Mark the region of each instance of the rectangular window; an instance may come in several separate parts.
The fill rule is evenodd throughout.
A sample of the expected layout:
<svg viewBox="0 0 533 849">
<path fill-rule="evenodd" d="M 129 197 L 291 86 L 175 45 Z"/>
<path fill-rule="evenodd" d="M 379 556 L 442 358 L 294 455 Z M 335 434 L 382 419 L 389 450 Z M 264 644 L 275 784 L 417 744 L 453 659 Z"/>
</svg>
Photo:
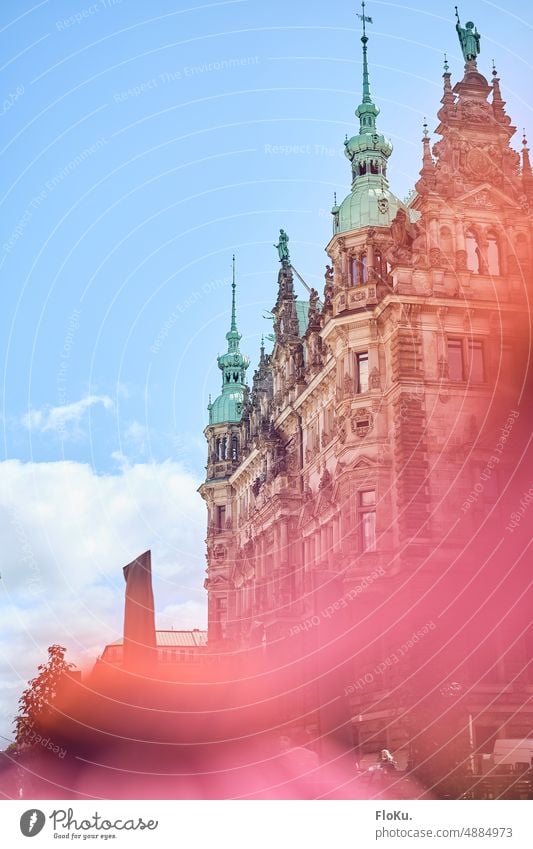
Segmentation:
<svg viewBox="0 0 533 849">
<path fill-rule="evenodd" d="M 361 352 L 356 355 L 357 376 L 356 374 L 357 382 L 357 393 L 366 393 L 369 389 L 369 379 L 368 356 L 368 352 Z"/>
<path fill-rule="evenodd" d="M 360 533 L 361 537 L 361 550 L 365 552 L 376 551 L 376 495 L 375 490 L 367 490 L 359 492 L 358 505 Z"/>
<path fill-rule="evenodd" d="M 464 372 L 463 349 L 462 340 L 449 338 L 447 342 L 447 349 L 448 369 L 449 379 L 452 380 L 460 381 L 464 380 Z"/>
<path fill-rule="evenodd" d="M 469 378 L 472 383 L 483 383 L 485 379 L 484 372 L 484 362 L 483 345 L 482 341 L 469 339 L 468 341 L 469 361 Z"/>
<path fill-rule="evenodd" d="M 226 509 L 225 506 L 217 506 L 217 530 L 220 532 L 225 529 L 225 513 Z"/>
</svg>

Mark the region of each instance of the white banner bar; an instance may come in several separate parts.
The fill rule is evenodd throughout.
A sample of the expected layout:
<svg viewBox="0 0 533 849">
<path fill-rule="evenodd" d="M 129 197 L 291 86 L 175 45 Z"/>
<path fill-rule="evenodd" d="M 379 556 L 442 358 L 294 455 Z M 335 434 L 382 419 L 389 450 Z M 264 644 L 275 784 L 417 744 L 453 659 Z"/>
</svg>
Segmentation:
<svg viewBox="0 0 533 849">
<path fill-rule="evenodd" d="M 284 849 L 297 846 L 303 849 L 323 849 L 351 847 L 355 849 L 402 847 L 412 849 L 465 848 L 495 846 L 513 849 L 530 849 L 533 845 L 531 833 L 532 804 L 527 801 L 409 801 L 405 802 L 323 801 L 142 801 L 39 801 L 33 802 L 5 801 L 0 804 L 0 822 L 3 846 L 7 848 L 61 846 L 67 840 L 80 845 L 140 846 L 161 849 Z M 34 836 L 35 844 L 27 843 Z"/>
</svg>

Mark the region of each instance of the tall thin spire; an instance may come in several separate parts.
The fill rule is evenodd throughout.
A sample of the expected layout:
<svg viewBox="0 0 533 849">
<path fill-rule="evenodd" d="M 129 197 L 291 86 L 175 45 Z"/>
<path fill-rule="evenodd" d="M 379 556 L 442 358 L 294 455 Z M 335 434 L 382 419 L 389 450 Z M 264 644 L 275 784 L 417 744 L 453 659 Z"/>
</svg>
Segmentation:
<svg viewBox="0 0 533 849">
<path fill-rule="evenodd" d="M 359 229 L 364 226 L 376 225 L 387 226 L 394 216 L 396 207 L 390 201 L 392 197 L 388 191 L 388 183 L 386 173 L 388 160 L 392 152 L 392 144 L 376 127 L 376 120 L 380 110 L 372 99 L 370 91 L 368 57 L 368 38 L 365 25 L 373 23 L 373 19 L 366 14 L 366 4 L 363 0 L 360 13 L 356 13 L 362 24 L 362 34 L 361 38 L 363 66 L 362 99 L 354 113 L 359 120 L 359 130 L 354 136 L 344 141 L 345 153 L 351 164 L 352 180 L 350 196 L 338 206 L 333 207 L 333 234 Z"/>
<path fill-rule="evenodd" d="M 362 4 L 362 12 L 356 14 L 362 20 L 362 29 L 363 33 L 361 38 L 363 59 L 362 100 L 356 111 L 356 115 L 360 120 L 360 134 L 375 134 L 375 123 L 379 110 L 372 100 L 370 89 L 368 62 L 368 37 L 366 34 L 366 24 L 373 22 L 371 17 L 365 15 L 365 8 L 366 4 L 363 0 Z"/>
<path fill-rule="evenodd" d="M 235 256 L 233 253 L 232 260 L 232 296 L 231 319 L 230 329 L 226 335 L 226 339 L 228 343 L 228 353 L 239 353 L 239 344 L 241 337 L 237 329 L 236 312 L 236 287 Z"/>
<path fill-rule="evenodd" d="M 363 45 L 363 103 L 371 103 L 370 87 L 369 80 L 367 48 L 368 38 L 366 35 L 366 22 L 372 22 L 372 19 L 367 17 L 365 14 L 365 2 L 363 0 L 362 5 L 362 14 L 358 16 L 362 19 L 363 33 L 361 40 Z"/>
<path fill-rule="evenodd" d="M 232 259 L 232 305 L 231 320 L 231 324 L 230 331 L 237 331 L 236 318 L 236 295 L 235 264 L 235 254 L 233 254 Z"/>
<path fill-rule="evenodd" d="M 236 268 L 235 255 L 232 254 L 232 301 L 230 330 L 226 333 L 227 351 L 217 357 L 217 364 L 222 373 L 222 389 L 220 395 L 208 405 L 209 415 L 209 425 L 215 425 L 240 421 L 247 389 L 246 380 L 246 372 L 250 363 L 249 359 L 241 353 L 239 344 L 242 337 L 238 331 L 236 317 Z"/>
</svg>

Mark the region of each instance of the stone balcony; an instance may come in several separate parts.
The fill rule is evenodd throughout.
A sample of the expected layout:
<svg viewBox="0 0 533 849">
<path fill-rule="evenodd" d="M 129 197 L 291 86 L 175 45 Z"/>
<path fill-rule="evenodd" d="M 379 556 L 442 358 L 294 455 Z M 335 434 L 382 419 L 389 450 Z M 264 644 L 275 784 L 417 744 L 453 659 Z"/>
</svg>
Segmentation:
<svg viewBox="0 0 533 849">
<path fill-rule="evenodd" d="M 378 288 L 376 283 L 367 283 L 369 284 L 342 289 L 337 293 L 333 300 L 333 315 L 335 316 L 345 311 L 372 308 L 378 303 Z"/>
</svg>

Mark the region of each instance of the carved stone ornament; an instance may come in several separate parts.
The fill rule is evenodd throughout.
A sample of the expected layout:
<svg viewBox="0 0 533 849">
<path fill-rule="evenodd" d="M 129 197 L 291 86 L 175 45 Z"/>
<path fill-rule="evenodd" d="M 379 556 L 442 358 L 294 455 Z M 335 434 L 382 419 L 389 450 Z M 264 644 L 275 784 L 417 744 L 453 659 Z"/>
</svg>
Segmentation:
<svg viewBox="0 0 533 849">
<path fill-rule="evenodd" d="M 494 204 L 492 201 L 490 193 L 486 190 L 478 192 L 469 199 L 470 204 L 476 207 L 483 208 L 494 208 Z M 475 151 L 471 151 L 472 154 Z"/>
<path fill-rule="evenodd" d="M 395 247 L 405 247 L 409 245 L 411 241 L 409 237 L 407 216 L 404 210 L 401 209 L 397 212 L 396 216 L 391 225 L 391 233 L 393 241 Z"/>
<path fill-rule="evenodd" d="M 381 387 L 380 373 L 377 367 L 374 367 L 371 371 L 369 377 L 370 388 L 378 391 Z"/>
<path fill-rule="evenodd" d="M 443 256 L 441 250 L 437 247 L 432 247 L 429 252 L 429 261 L 431 267 L 442 267 L 444 263 L 443 260 Z"/>
<path fill-rule="evenodd" d="M 456 250 L 455 262 L 456 270 L 459 271 L 467 271 L 467 252 L 464 250 Z"/>
<path fill-rule="evenodd" d="M 354 389 L 354 382 L 351 376 L 347 372 L 343 379 L 343 388 L 344 398 L 351 397 L 353 393 Z"/>
<path fill-rule="evenodd" d="M 481 102 L 474 100 L 464 100 L 461 105 L 463 121 L 473 123 L 487 123 L 490 119 L 490 105 L 486 102 Z"/>
<path fill-rule="evenodd" d="M 475 147 L 469 150 L 466 160 L 465 176 L 472 176 L 475 180 L 493 180 L 498 176 L 499 172 L 494 160 L 491 156 L 488 150 Z"/>
<path fill-rule="evenodd" d="M 352 432 L 359 438 L 364 438 L 372 428 L 374 423 L 374 418 L 371 412 L 368 408 L 360 408 L 351 415 L 351 424 Z"/>
<path fill-rule="evenodd" d="M 338 437 L 341 444 L 345 444 L 347 435 L 346 428 L 346 424 L 344 416 L 340 416 L 337 421 L 337 427 Z"/>
<path fill-rule="evenodd" d="M 226 550 L 224 546 L 220 544 L 218 544 L 214 547 L 213 554 L 215 559 L 219 561 L 223 560 L 226 554 Z"/>
<path fill-rule="evenodd" d="M 439 379 L 449 379 L 449 367 L 448 360 L 444 357 L 440 357 L 438 361 L 439 375 Z"/>
</svg>

